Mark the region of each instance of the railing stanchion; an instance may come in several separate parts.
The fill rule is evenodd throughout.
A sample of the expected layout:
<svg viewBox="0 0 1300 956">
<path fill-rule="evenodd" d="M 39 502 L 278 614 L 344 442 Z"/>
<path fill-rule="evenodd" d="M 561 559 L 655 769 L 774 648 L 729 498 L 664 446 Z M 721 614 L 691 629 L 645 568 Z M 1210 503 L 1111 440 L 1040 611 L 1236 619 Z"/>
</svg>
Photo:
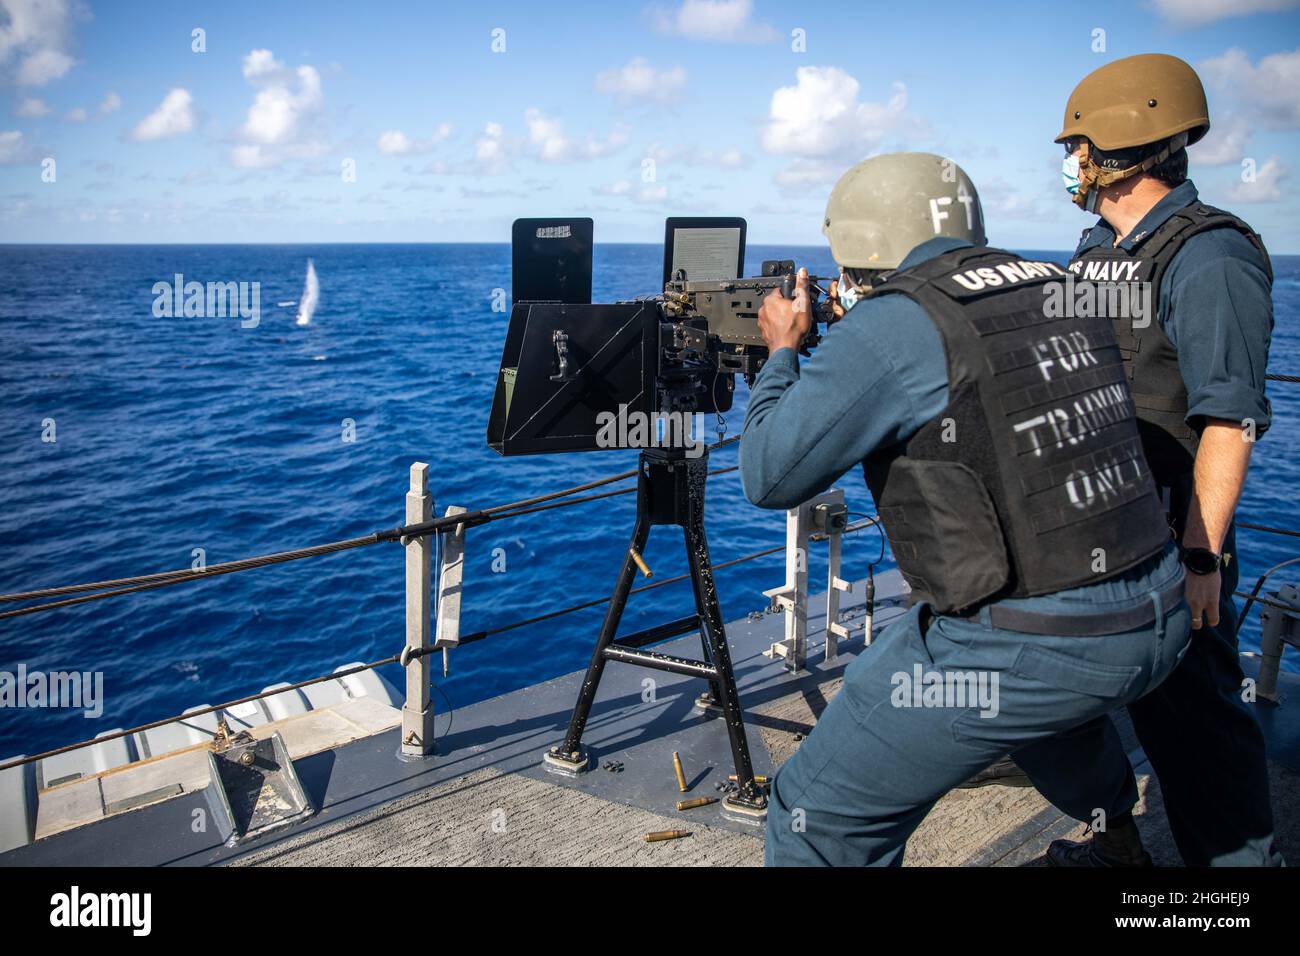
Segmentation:
<svg viewBox="0 0 1300 956">
<path fill-rule="evenodd" d="M 412 539 L 402 539 L 405 555 L 405 643 L 407 656 L 419 651 L 420 655 L 406 661 L 405 672 L 406 693 L 402 716 L 402 756 L 421 757 L 434 753 L 434 710 L 431 700 L 430 648 L 432 535 L 423 535 Z M 410 488 L 406 496 L 405 518 L 407 526 L 431 520 L 434 512 L 434 503 L 428 491 L 428 463 L 416 462 L 410 468 Z"/>
<path fill-rule="evenodd" d="M 1281 704 L 1284 696 L 1277 689 L 1281 660 L 1286 646 L 1300 647 L 1300 587 L 1288 584 L 1270 596 L 1273 600 L 1261 608 L 1261 651 L 1257 683 L 1257 697 Z M 1292 609 L 1282 610 L 1288 604 Z"/>
</svg>

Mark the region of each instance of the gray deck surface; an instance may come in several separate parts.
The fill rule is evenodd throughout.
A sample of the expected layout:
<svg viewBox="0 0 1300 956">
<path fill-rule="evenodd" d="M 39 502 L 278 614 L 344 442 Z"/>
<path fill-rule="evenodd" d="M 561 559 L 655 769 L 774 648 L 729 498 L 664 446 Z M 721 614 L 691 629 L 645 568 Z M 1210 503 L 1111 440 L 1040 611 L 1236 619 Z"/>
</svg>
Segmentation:
<svg viewBox="0 0 1300 956">
<path fill-rule="evenodd" d="M 504 774 L 484 769 L 426 792 L 413 794 L 352 820 L 346 820 L 239 859 L 232 865 L 382 866 L 387 865 L 524 865 L 557 866 L 612 865 L 694 865 L 727 866 L 761 865 L 762 839 L 716 827 L 694 826 L 682 817 L 672 818 L 517 774 Z M 642 839 L 647 832 L 687 828 L 693 834 L 685 839 L 649 844 Z"/>
<path fill-rule="evenodd" d="M 431 865 L 546 865 L 757 866 L 763 862 L 761 831 L 747 833 L 706 825 L 711 809 L 667 815 L 593 795 L 565 783 L 487 768 L 237 859 L 233 865 L 316 866 Z M 1035 866 L 1051 839 L 1080 835 L 1081 825 L 1057 812 L 1033 789 L 996 786 L 950 793 L 934 808 L 908 845 L 905 866 Z M 842 683 L 837 670 L 787 684 L 788 692 L 755 709 L 751 722 L 776 767 L 789 757 Z M 1155 780 L 1135 744 L 1131 726 L 1122 714 L 1117 717 L 1123 739 L 1132 748 L 1142 799 L 1135 812 L 1156 865 L 1179 866 Z M 1288 859 L 1300 858 L 1300 778 L 1276 762 L 1271 766 L 1279 843 Z M 643 838 L 648 831 L 687 828 L 690 838 L 647 845 Z M 697 788 L 692 792 L 713 795 L 710 789 Z"/>
<path fill-rule="evenodd" d="M 672 770 L 672 752 L 681 752 L 692 796 L 717 796 L 715 786 L 734 770 L 723 722 L 699 715 L 691 704 L 705 685 L 697 680 L 615 663 L 608 667 L 583 740 L 594 769 L 574 777 L 543 770 L 540 755 L 563 736 L 583 674 L 576 672 L 456 710 L 450 733 L 440 717 L 437 756 L 410 764 L 396 759 L 398 730 L 386 731 L 294 762 L 317 813 L 294 828 L 225 848 L 213 832 L 194 833 L 191 822 L 204 797 L 197 791 L 52 836 L 4 855 L 0 865 L 513 865 L 759 865 L 762 861 L 762 828 L 722 817 L 718 804 L 680 813 L 673 808 L 680 795 Z M 794 751 L 841 684 L 841 674 L 864 646 L 859 628 L 832 665 L 822 660 L 823 622 L 810 610 L 808 672 L 796 678 L 761 652 L 780 636 L 780 617 L 735 620 L 727 628 L 756 773 L 771 775 Z M 990 787 L 951 793 L 940 801 L 908 844 L 907 865 L 1034 865 L 1051 839 L 1078 833 L 1082 826 L 1063 817 L 1031 789 Z M 1293 702 L 1280 708 L 1262 705 L 1257 712 L 1269 741 L 1279 845 L 1290 860 L 1300 858 L 1300 677 L 1282 675 Z M 1158 864 L 1178 865 L 1156 786 L 1122 715 L 1119 728 L 1138 769 L 1143 800 L 1137 810 L 1146 842 Z M 902 612 L 900 578 L 894 571 L 878 577 L 877 629 Z M 699 638 L 695 634 L 658 646 L 667 653 L 698 657 Z M 686 839 L 646 844 L 646 832 L 687 828 Z M 603 769 L 609 759 L 623 763 L 623 773 Z M 572 639 L 592 641 L 595 634 L 575 631 Z M 848 600 L 846 614 L 861 613 Z"/>
</svg>

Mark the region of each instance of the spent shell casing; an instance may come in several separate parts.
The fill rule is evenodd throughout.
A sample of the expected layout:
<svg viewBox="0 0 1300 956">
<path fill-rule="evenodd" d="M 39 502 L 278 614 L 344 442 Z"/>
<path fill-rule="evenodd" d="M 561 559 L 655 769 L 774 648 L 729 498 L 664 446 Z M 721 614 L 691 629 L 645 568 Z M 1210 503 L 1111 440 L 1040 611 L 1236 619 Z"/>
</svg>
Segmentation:
<svg viewBox="0 0 1300 956">
<path fill-rule="evenodd" d="M 688 788 L 682 763 L 678 752 L 673 751 L 673 763 L 679 789 L 680 792 L 686 792 Z"/>
<path fill-rule="evenodd" d="M 658 831 L 647 833 L 644 838 L 645 842 L 649 843 L 680 839 L 691 835 L 690 831 L 674 829 L 675 830 Z"/>
<path fill-rule="evenodd" d="M 718 802 L 718 798 L 714 797 L 702 797 L 676 802 L 676 808 L 679 812 L 709 805 Z"/>
<path fill-rule="evenodd" d="M 764 775 L 754 775 L 754 782 L 760 785 L 765 785 L 769 782 L 769 778 Z M 728 776 L 728 780 L 732 782 L 738 782 L 737 775 L 732 774 Z"/>
<path fill-rule="evenodd" d="M 632 559 L 645 578 L 649 578 L 653 576 L 653 572 L 645 561 L 641 554 L 636 549 L 629 549 L 629 554 Z"/>
</svg>

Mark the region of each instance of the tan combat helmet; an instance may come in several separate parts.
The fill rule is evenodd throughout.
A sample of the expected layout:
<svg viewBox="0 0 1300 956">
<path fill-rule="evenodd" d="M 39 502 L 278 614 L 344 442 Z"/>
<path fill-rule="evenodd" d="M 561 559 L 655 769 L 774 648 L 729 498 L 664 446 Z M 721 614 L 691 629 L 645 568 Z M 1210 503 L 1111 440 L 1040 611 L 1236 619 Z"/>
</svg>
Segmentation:
<svg viewBox="0 0 1300 956">
<path fill-rule="evenodd" d="M 1201 81 L 1191 66 L 1179 58 L 1163 54 L 1142 54 L 1111 62 L 1088 74 L 1074 89 L 1066 104 L 1063 128 L 1054 141 L 1067 144 L 1067 150 L 1080 144 L 1080 187 L 1073 199 L 1086 209 L 1093 191 L 1154 167 L 1179 150 L 1203 138 L 1210 128 L 1206 97 Z M 1159 145 L 1158 149 L 1132 152 L 1141 147 Z"/>
<path fill-rule="evenodd" d="M 926 153 L 891 153 L 872 157 L 859 163 L 842 176 L 830 193 L 822 230 L 830 242 L 833 257 L 840 268 L 871 271 L 896 269 L 907 254 L 920 243 L 941 236 L 963 239 L 979 246 L 986 243 L 983 215 L 976 189 L 964 171 L 952 160 Z"/>
</svg>

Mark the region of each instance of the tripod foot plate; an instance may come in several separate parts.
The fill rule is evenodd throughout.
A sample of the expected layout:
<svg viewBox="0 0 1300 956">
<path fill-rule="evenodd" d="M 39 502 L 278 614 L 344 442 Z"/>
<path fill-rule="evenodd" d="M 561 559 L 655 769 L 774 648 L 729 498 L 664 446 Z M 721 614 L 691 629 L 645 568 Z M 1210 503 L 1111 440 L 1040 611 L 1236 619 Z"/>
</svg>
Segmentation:
<svg viewBox="0 0 1300 956">
<path fill-rule="evenodd" d="M 703 716 L 724 716 L 724 711 L 720 703 L 707 692 L 698 696 L 694 702 L 693 707 Z"/>
<path fill-rule="evenodd" d="M 586 769 L 589 761 L 584 752 L 578 750 L 576 758 L 571 757 L 547 750 L 543 755 L 542 762 L 544 767 L 550 771 L 570 776 L 575 776 Z"/>
<path fill-rule="evenodd" d="M 767 805 L 758 806 L 738 801 L 732 796 L 727 796 L 722 801 L 722 814 L 731 819 L 755 825 L 763 825 L 767 817 Z"/>
</svg>

